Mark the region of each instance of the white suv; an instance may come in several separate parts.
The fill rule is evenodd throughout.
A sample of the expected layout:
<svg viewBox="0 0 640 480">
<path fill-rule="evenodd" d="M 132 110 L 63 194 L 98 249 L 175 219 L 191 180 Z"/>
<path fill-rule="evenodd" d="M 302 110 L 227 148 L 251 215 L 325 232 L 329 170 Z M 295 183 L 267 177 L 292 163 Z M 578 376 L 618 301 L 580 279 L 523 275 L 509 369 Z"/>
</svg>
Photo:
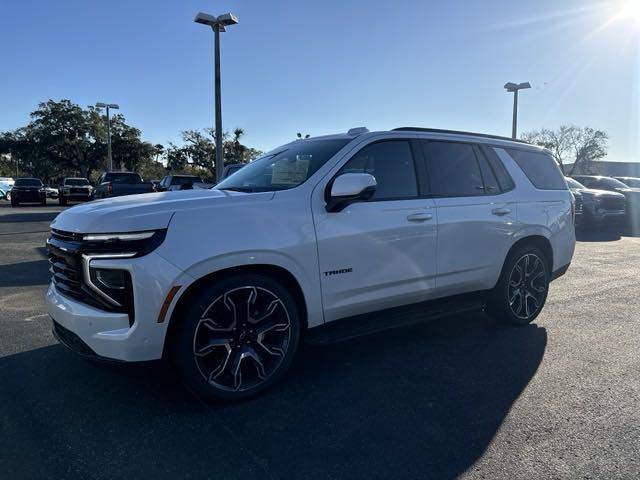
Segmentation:
<svg viewBox="0 0 640 480">
<path fill-rule="evenodd" d="M 574 251 L 573 198 L 556 163 L 545 149 L 499 137 L 413 127 L 373 133 L 362 128 L 338 135 L 299 140 L 270 151 L 212 189 L 165 192 L 109 199 L 67 209 L 54 220 L 48 244 L 53 277 L 46 296 L 57 339 L 83 355 L 129 362 L 171 357 L 188 384 L 206 397 L 231 400 L 249 396 L 269 386 L 287 370 L 302 338 L 318 342 L 327 342 L 454 312 L 485 308 L 490 315 L 512 324 L 529 324 L 540 312 L 547 297 L 549 282 L 566 272 Z"/>
</svg>

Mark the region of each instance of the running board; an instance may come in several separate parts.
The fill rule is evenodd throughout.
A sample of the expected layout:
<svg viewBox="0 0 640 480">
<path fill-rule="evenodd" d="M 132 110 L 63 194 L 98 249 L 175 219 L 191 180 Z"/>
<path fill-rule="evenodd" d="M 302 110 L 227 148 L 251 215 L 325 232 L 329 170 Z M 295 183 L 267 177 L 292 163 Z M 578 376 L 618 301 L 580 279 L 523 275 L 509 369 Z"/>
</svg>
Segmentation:
<svg viewBox="0 0 640 480">
<path fill-rule="evenodd" d="M 388 330 L 417 324 L 470 312 L 483 310 L 486 303 L 486 293 L 481 292 L 472 294 L 460 295 L 448 298 L 413 304 L 355 316 L 337 320 L 309 330 L 304 338 L 306 342 L 313 345 L 323 345 L 332 344 Z"/>
</svg>

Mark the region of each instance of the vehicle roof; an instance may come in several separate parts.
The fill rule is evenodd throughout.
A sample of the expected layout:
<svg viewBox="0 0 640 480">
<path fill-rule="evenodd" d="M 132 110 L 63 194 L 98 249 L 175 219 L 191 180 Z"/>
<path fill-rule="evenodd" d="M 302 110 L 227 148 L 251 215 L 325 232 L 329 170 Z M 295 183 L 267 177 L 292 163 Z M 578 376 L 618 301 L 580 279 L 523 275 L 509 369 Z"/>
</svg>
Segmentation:
<svg viewBox="0 0 640 480">
<path fill-rule="evenodd" d="M 39 178 L 35 177 L 19 177 L 15 180 L 36 180 L 43 181 Z"/>
<path fill-rule="evenodd" d="M 401 136 L 407 133 L 418 133 L 421 137 L 428 138 L 457 141 L 472 141 L 479 143 L 510 148 L 527 149 L 540 152 L 541 151 L 550 152 L 543 147 L 528 143 L 523 140 L 495 135 L 481 133 L 462 131 L 430 128 L 418 127 L 399 127 L 391 130 L 370 132 L 359 129 L 353 129 L 353 133 L 349 132 L 345 133 L 311 137 L 307 139 L 299 139 L 292 142 L 309 140 L 352 139 L 362 136 L 378 136 L 382 134 L 386 134 L 392 136 Z"/>
<path fill-rule="evenodd" d="M 64 180 L 88 180 L 87 178 L 83 177 L 65 177 Z"/>
</svg>

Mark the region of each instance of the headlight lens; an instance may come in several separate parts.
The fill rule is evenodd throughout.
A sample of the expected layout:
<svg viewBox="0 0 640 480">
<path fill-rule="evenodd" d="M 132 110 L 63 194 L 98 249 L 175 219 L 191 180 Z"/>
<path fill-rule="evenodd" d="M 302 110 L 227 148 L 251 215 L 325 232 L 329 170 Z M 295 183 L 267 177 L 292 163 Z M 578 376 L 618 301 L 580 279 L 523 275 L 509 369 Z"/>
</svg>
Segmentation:
<svg viewBox="0 0 640 480">
<path fill-rule="evenodd" d="M 120 269 L 108 269 L 100 267 L 93 267 L 88 259 L 88 270 L 89 278 L 88 285 L 102 297 L 114 306 L 132 310 L 133 305 L 133 301 L 131 277 L 128 271 Z"/>
<path fill-rule="evenodd" d="M 83 251 L 90 253 L 118 253 L 122 254 L 125 253 L 130 257 L 137 257 L 145 255 L 151 252 L 163 242 L 166 235 L 166 229 L 159 230 L 135 232 L 113 233 L 106 233 L 84 234 L 82 238 L 83 240 Z"/>
</svg>

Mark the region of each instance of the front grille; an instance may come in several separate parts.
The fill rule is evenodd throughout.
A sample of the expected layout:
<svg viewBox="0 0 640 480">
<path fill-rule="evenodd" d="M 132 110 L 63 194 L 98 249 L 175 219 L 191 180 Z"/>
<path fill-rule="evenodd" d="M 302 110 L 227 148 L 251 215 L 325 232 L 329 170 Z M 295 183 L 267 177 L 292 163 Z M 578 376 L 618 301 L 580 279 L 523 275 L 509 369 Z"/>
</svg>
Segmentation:
<svg viewBox="0 0 640 480">
<path fill-rule="evenodd" d="M 83 235 L 78 233 L 68 232 L 55 229 L 51 229 L 51 235 L 52 237 L 63 241 L 80 242 L 83 240 Z"/>
<path fill-rule="evenodd" d="M 626 200 L 623 198 L 607 197 L 603 197 L 600 204 L 600 208 L 604 210 L 617 211 L 624 211 L 625 209 Z"/>
<path fill-rule="evenodd" d="M 126 302 L 120 307 L 113 304 L 97 293 L 88 285 L 85 276 L 83 261 L 83 253 L 91 253 L 86 248 L 92 249 L 94 244 L 82 240 L 82 234 L 52 229 L 50 238 L 47 242 L 47 246 L 53 285 L 59 293 L 93 307 L 110 312 L 127 313 L 129 317 L 129 323 L 133 324 L 135 317 L 132 286 L 129 278 Z"/>
<path fill-rule="evenodd" d="M 52 279 L 55 286 L 60 292 L 71 297 L 84 301 L 86 296 L 83 292 L 82 285 L 82 269 L 80 257 L 60 255 L 58 250 L 54 248 L 49 248 L 49 253 L 50 271 L 52 275 Z"/>
<path fill-rule="evenodd" d="M 576 197 L 575 200 L 575 211 L 576 215 L 579 215 L 583 213 L 583 202 L 581 197 Z"/>
</svg>

